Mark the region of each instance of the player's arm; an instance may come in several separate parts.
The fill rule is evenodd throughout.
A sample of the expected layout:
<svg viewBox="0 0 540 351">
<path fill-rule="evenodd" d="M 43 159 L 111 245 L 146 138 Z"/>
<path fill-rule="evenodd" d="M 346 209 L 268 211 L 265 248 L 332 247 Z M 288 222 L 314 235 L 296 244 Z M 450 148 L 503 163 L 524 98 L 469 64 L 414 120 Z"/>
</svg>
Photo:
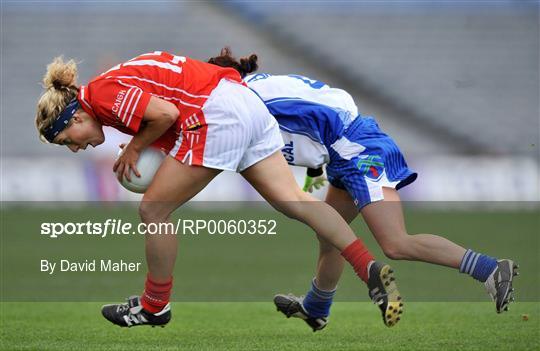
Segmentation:
<svg viewBox="0 0 540 351">
<path fill-rule="evenodd" d="M 144 149 L 150 145 L 162 135 L 175 123 L 179 116 L 179 111 L 175 105 L 162 99 L 152 96 L 145 110 L 140 128 L 129 143 L 124 147 L 123 152 L 114 165 L 113 170 L 120 181 L 124 175 L 130 181 L 130 168 L 137 176 L 141 176 L 136 168 L 136 164 L 140 154 Z"/>
<path fill-rule="evenodd" d="M 317 190 L 324 186 L 326 180 L 326 176 L 325 178 L 324 173 L 323 167 L 321 167 L 316 169 L 312 168 L 307 168 L 306 176 L 303 191 L 312 193 L 315 188 Z"/>
</svg>

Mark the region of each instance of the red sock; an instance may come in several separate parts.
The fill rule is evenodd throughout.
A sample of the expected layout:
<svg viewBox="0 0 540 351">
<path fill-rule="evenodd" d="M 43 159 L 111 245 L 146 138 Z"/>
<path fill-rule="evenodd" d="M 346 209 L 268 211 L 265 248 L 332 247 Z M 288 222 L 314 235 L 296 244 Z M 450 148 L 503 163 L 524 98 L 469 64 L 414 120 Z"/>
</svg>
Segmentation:
<svg viewBox="0 0 540 351">
<path fill-rule="evenodd" d="M 147 275 L 145 289 L 141 297 L 141 302 L 143 309 L 151 313 L 156 313 L 161 311 L 169 301 L 172 287 L 172 276 L 168 281 L 162 282 L 157 282 L 152 279 L 148 273 Z"/>
<path fill-rule="evenodd" d="M 346 247 L 341 253 L 341 254 L 351 265 L 358 276 L 367 284 L 368 278 L 368 264 L 375 259 L 368 250 L 360 239 L 357 239 Z"/>
</svg>

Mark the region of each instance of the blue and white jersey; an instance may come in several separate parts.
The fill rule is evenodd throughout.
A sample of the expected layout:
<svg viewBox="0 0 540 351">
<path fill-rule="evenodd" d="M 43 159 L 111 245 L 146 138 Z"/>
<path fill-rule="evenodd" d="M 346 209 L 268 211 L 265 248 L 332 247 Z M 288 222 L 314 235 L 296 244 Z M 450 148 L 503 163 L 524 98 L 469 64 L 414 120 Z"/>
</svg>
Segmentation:
<svg viewBox="0 0 540 351">
<path fill-rule="evenodd" d="M 282 152 L 289 164 L 314 168 L 318 168 L 330 161 L 329 147 L 340 147 L 343 142 L 342 137 L 345 130 L 358 115 L 358 109 L 350 95 L 344 90 L 329 87 L 325 83 L 297 75 L 273 75 L 261 73 L 247 76 L 244 80 L 250 88 L 258 94 L 265 103 L 271 114 L 275 117 L 279 124 L 285 144 Z M 349 145 L 343 145 L 346 149 Z"/>
</svg>

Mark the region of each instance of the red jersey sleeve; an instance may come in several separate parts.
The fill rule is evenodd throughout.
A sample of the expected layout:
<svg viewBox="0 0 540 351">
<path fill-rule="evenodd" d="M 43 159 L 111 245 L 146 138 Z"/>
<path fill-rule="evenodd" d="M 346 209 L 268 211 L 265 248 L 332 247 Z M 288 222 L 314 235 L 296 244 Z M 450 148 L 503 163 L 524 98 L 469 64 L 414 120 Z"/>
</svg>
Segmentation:
<svg viewBox="0 0 540 351">
<path fill-rule="evenodd" d="M 112 79 L 102 79 L 89 84 L 88 88 L 90 91 L 90 104 L 97 117 L 106 125 L 117 126 L 121 125 L 134 133 L 138 131 L 145 112 L 150 100 L 151 95 L 145 92 L 139 87 L 132 85 L 128 85 L 118 80 Z"/>
</svg>

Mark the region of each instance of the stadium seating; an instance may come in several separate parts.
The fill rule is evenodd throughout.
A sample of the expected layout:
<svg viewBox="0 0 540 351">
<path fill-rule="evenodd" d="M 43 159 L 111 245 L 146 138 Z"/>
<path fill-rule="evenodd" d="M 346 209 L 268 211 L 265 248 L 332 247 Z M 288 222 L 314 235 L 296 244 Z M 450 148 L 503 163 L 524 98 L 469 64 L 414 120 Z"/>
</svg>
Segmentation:
<svg viewBox="0 0 540 351">
<path fill-rule="evenodd" d="M 462 2 L 456 3 L 437 1 L 425 2 L 413 1 L 378 4 L 371 2 L 318 2 L 307 5 L 297 2 L 281 2 L 279 7 L 272 2 L 239 2 L 233 5 L 256 24 L 271 28 L 273 33 L 292 42 L 316 58 L 321 65 L 338 66 L 345 78 L 353 77 L 360 84 L 365 85 L 389 104 L 404 107 L 413 112 L 412 124 L 425 123 L 453 136 L 456 142 L 470 141 L 479 148 L 478 152 L 534 155 L 539 149 L 533 145 L 539 140 L 538 9 L 537 4 L 513 1 L 501 2 Z"/>
<path fill-rule="evenodd" d="M 370 1 L 286 2 L 227 1 L 223 2 L 70 2 L 58 1 L 36 2 L 5 2 L 2 9 L 2 61 L 1 112 L 3 183 L 4 198 L 11 200 L 52 198 L 43 189 L 56 186 L 58 176 L 48 170 L 62 163 L 63 181 L 73 183 L 59 199 L 115 199 L 115 190 L 99 196 L 92 179 L 105 179 L 103 189 L 110 187 L 108 166 L 100 178 L 87 170 L 98 169 L 116 155 L 119 138 L 110 134 L 104 146 L 74 158 L 63 148 L 41 146 L 33 124 L 36 101 L 41 92 L 40 81 L 47 63 L 60 53 L 80 61 L 79 81 L 83 83 L 112 66 L 144 52 L 164 50 L 203 59 L 217 54 L 222 46 L 229 45 L 237 55 L 259 53 L 262 70 L 275 74 L 295 73 L 308 75 L 348 90 L 353 94 L 361 112 L 375 115 L 384 129 L 397 140 L 412 167 L 421 173 L 417 188 L 405 189 L 404 199 L 437 200 L 459 198 L 483 200 L 496 198 L 513 200 L 537 198 L 538 190 L 539 80 L 538 2 L 517 1 L 475 2 L 416 1 L 379 2 Z M 243 183 L 230 188 L 243 198 L 253 198 Z M 467 170 L 468 178 L 441 168 L 440 164 Z M 484 189 L 501 188 L 501 196 L 478 190 L 478 182 Z M 486 182 L 486 171 L 502 182 Z M 440 184 L 447 184 L 444 195 L 439 194 Z M 295 173 L 301 183 L 302 170 Z"/>
</svg>

